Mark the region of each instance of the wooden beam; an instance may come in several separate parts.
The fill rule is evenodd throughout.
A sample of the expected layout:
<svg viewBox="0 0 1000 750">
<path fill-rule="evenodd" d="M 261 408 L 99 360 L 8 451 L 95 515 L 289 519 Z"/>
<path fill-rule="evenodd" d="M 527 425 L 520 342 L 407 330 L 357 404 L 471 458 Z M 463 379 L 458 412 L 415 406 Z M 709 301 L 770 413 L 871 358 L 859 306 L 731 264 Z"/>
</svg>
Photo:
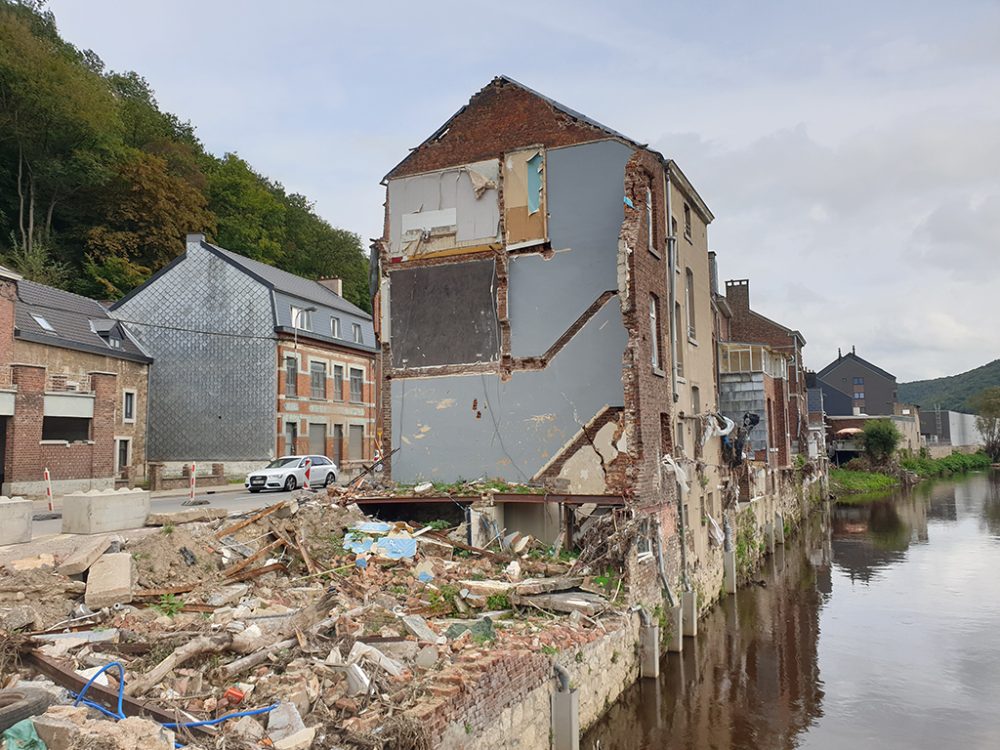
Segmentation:
<svg viewBox="0 0 1000 750">
<path fill-rule="evenodd" d="M 242 529 L 275 512 L 286 505 L 285 500 L 268 507 L 249 517 L 241 521 L 224 528 L 214 533 L 215 538 L 219 539 Z"/>
</svg>

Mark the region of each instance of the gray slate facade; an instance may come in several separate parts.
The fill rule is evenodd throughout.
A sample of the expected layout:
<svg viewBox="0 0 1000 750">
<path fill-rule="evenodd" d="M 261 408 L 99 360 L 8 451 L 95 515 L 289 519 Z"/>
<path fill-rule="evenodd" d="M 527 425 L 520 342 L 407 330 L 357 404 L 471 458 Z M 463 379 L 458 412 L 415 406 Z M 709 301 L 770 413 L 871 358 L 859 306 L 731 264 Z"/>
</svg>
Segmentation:
<svg viewBox="0 0 1000 750">
<path fill-rule="evenodd" d="M 342 330 L 350 335 L 352 322 L 362 325 L 362 344 L 340 341 L 335 343 L 373 352 L 374 334 L 370 316 L 317 282 L 295 276 L 209 244 L 199 235 L 188 235 L 186 252 L 110 309 L 112 315 L 119 319 L 156 362 L 150 374 L 148 459 L 154 461 L 259 461 L 273 457 L 276 443 L 276 410 L 278 379 L 277 333 L 291 331 L 290 305 L 317 308 L 311 313 L 313 330 L 331 331 L 330 317 L 340 317 Z M 337 341 L 331 336 L 310 333 L 311 338 Z"/>
</svg>

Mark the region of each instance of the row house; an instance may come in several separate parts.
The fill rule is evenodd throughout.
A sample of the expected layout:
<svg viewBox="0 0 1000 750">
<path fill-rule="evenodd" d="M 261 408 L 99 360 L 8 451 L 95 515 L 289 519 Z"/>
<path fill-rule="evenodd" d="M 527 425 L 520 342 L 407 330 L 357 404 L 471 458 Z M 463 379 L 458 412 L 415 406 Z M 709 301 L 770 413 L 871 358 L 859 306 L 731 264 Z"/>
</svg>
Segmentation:
<svg viewBox="0 0 1000 750">
<path fill-rule="evenodd" d="M 111 312 L 158 361 L 150 376 L 148 459 L 164 464 L 165 471 L 176 470 L 188 462 L 221 463 L 226 474 L 245 472 L 276 456 L 294 454 L 326 455 L 341 467 L 341 475 L 352 475 L 373 459 L 375 447 L 375 386 L 377 351 L 371 316 L 343 298 L 339 279 L 309 280 L 208 243 L 200 233 L 187 236 L 185 252 L 137 289 L 111 307 Z"/>
<path fill-rule="evenodd" d="M 0 495 L 45 495 L 45 473 L 48 469 L 53 493 L 58 494 L 82 490 L 115 488 L 116 483 L 131 484 L 145 480 L 148 388 L 151 357 L 116 319 L 97 301 L 21 278 L 18 274 L 0 267 Z"/>
<path fill-rule="evenodd" d="M 643 145 L 506 77 L 497 77 L 386 175 L 385 232 L 373 245 L 373 271 L 378 280 L 375 307 L 383 368 L 380 413 L 383 448 L 395 450 L 385 467 L 395 482 L 446 481 L 487 476 L 549 487 L 548 502 L 520 504 L 497 497 L 498 526 L 530 532 L 548 542 L 590 514 L 622 510 L 641 523 L 630 570 L 634 596 L 652 602 L 665 578 L 681 591 L 719 591 L 722 573 L 718 520 L 731 490 L 722 472 L 721 441 L 707 439 L 717 410 L 715 344 L 707 229 L 714 216 L 676 163 Z"/>
</svg>

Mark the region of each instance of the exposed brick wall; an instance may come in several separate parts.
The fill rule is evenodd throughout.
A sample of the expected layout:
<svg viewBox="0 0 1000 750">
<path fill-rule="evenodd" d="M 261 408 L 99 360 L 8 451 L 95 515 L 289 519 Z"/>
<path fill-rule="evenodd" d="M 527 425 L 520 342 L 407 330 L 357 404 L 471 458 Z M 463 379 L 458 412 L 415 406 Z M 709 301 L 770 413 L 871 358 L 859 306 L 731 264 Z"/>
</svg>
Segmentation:
<svg viewBox="0 0 1000 750">
<path fill-rule="evenodd" d="M 578 121 L 556 110 L 542 99 L 519 87 L 498 79 L 494 80 L 473 96 L 462 112 L 455 116 L 446 132 L 436 140 L 424 143 L 388 174 L 389 179 L 499 157 L 508 150 L 540 143 L 550 148 L 606 138 L 607 134 L 591 125 Z"/>
<path fill-rule="evenodd" d="M 16 286 L 15 282 L 0 277 L 0 366 L 6 365 L 13 361 L 16 293 Z"/>
</svg>

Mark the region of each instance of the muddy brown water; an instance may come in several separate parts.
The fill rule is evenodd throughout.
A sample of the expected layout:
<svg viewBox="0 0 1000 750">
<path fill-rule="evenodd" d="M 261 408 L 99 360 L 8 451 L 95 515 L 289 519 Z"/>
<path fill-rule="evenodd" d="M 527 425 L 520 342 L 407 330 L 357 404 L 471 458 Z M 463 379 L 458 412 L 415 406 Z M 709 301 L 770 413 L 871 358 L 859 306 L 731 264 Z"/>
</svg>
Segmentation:
<svg viewBox="0 0 1000 750">
<path fill-rule="evenodd" d="M 796 540 L 767 560 L 761 576 L 767 586 L 753 586 L 725 599 L 700 624 L 697 639 L 686 638 L 682 655 L 670 654 L 659 680 L 642 680 L 628 690 L 581 742 L 583 750 L 623 750 L 654 748 L 806 748 L 810 749 L 875 748 L 884 750 L 1000 748 L 1000 475 L 976 474 L 957 482 L 938 482 L 861 505 L 834 504 L 813 516 Z"/>
</svg>

